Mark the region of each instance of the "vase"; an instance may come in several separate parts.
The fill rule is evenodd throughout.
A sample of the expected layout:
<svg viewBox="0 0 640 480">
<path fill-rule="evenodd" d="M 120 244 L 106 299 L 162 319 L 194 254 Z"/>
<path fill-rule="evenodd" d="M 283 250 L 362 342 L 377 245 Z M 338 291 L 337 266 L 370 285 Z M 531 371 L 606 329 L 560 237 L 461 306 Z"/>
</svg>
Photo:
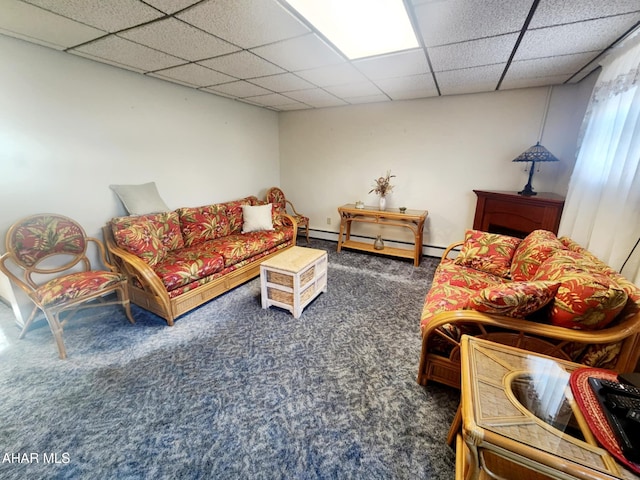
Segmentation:
<svg viewBox="0 0 640 480">
<path fill-rule="evenodd" d="M 382 211 L 386 210 L 386 197 L 382 196 L 380 196 L 379 199 L 379 210 Z"/>
<path fill-rule="evenodd" d="M 384 243 L 381 237 L 381 235 L 378 235 L 375 240 L 374 243 L 374 249 L 377 250 L 383 250 L 384 248 Z"/>
</svg>

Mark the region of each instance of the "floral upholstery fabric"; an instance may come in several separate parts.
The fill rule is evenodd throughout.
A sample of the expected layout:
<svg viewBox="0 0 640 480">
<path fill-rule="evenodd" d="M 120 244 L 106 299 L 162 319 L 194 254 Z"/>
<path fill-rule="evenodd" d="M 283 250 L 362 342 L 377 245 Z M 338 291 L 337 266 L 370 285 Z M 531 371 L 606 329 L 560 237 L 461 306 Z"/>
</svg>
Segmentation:
<svg viewBox="0 0 640 480">
<path fill-rule="evenodd" d="M 470 296 L 467 308 L 487 313 L 504 315 L 519 318 L 524 318 L 544 307 L 552 301 L 560 285 L 558 282 L 538 281 L 530 282 L 513 282 L 487 287 L 474 293 Z"/>
<path fill-rule="evenodd" d="M 452 259 L 445 259 L 437 267 L 431 287 L 425 298 L 421 319 L 421 328 L 425 327 L 433 316 L 441 312 L 462 309 L 466 307 L 469 301 L 469 297 L 477 291 L 492 285 L 500 284 L 506 280 L 497 276 L 471 268 L 458 266 Z"/>
<path fill-rule="evenodd" d="M 197 245 L 206 241 L 211 240 L 229 235 L 230 231 L 230 227 L 225 204 L 215 204 L 201 207 L 181 208 L 177 210 L 179 216 L 181 229 L 185 246 Z"/>
<path fill-rule="evenodd" d="M 598 271 L 591 259 L 575 252 L 565 251 L 558 252 L 543 263 L 539 268 L 535 276 L 535 280 L 547 280 L 560 282 L 560 286 L 550 306 L 549 317 L 552 324 L 568 328 L 583 329 L 596 329 L 603 328 L 607 325 L 620 313 L 627 303 L 628 296 L 626 292 L 616 284 L 612 278 Z"/>
<path fill-rule="evenodd" d="M 243 214 L 242 205 L 258 205 L 259 202 L 256 196 L 250 196 L 239 200 L 228 202 L 222 204 L 226 208 L 228 221 L 229 221 L 229 234 L 241 233 L 243 222 Z"/>
<path fill-rule="evenodd" d="M 121 217 L 113 219 L 111 225 L 115 241 L 118 246 L 136 255 L 150 265 L 154 266 L 164 259 L 168 251 L 184 247 L 184 242 L 181 233 L 178 214 L 174 211 L 148 215 Z"/>
<path fill-rule="evenodd" d="M 484 232 L 476 230 L 467 230 L 462 248 L 455 260 L 456 264 L 472 268 L 502 277 L 508 277 L 510 273 L 511 260 L 521 240 L 517 238 L 499 234 Z"/>
<path fill-rule="evenodd" d="M 75 255 L 82 254 L 86 247 L 84 231 L 77 223 L 70 219 L 58 216 L 39 216 L 29 218 L 12 230 L 12 236 L 7 239 L 16 255 L 18 261 L 29 267 L 34 265 L 43 258 L 52 254 L 66 254 Z"/>
<path fill-rule="evenodd" d="M 107 290 L 126 280 L 120 274 L 107 271 L 88 271 L 84 272 L 79 272 L 56 278 L 40 286 L 35 292 L 35 296 L 40 304 L 46 307 L 50 307 L 95 293 Z"/>
<path fill-rule="evenodd" d="M 206 242 L 203 244 L 198 244 L 171 251 L 166 254 L 163 260 L 153 267 L 155 272 L 160 278 L 168 291 L 187 285 L 194 281 L 211 275 L 220 271 L 224 268 L 224 257 L 214 250 L 212 242 Z"/>
<path fill-rule="evenodd" d="M 532 280 L 538 269 L 541 264 L 559 250 L 563 250 L 566 248 L 552 232 L 544 230 L 535 230 L 524 238 L 514 253 L 510 268 L 510 275 L 512 280 L 517 281 L 525 281 Z"/>
<path fill-rule="evenodd" d="M 224 266 L 225 268 L 261 253 L 292 238 L 292 228 L 278 227 L 270 231 L 251 232 L 243 234 L 232 234 L 225 237 L 210 241 L 212 249 L 221 254 L 224 259 Z"/>
</svg>

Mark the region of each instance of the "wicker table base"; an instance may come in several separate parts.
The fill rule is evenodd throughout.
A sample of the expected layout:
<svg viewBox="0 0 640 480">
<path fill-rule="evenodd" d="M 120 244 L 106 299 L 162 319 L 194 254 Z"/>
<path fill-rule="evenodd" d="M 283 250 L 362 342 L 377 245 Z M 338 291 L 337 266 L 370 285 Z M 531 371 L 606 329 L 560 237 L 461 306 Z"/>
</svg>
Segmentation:
<svg viewBox="0 0 640 480">
<path fill-rule="evenodd" d="M 321 293 L 327 291 L 327 252 L 322 250 L 295 246 L 262 263 L 260 268 L 262 308 L 266 309 L 270 306 L 275 306 L 289 310 L 297 320 L 300 316 L 304 308 Z"/>
</svg>

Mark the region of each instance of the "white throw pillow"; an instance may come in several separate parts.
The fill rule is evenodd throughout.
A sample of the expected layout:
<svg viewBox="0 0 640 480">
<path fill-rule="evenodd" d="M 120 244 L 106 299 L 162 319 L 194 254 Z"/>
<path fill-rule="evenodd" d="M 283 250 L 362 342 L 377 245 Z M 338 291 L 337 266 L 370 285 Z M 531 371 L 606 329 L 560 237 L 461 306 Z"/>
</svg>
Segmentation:
<svg viewBox="0 0 640 480">
<path fill-rule="evenodd" d="M 151 182 L 146 184 L 134 185 L 110 185 L 109 187 L 115 192 L 122 202 L 129 215 L 142 215 L 170 211 L 170 209 L 161 198 L 158 192 L 155 182 Z"/>
<path fill-rule="evenodd" d="M 242 233 L 246 233 L 256 231 L 273 230 L 272 215 L 272 204 L 254 206 L 248 205 L 243 205 L 243 222 Z"/>
</svg>

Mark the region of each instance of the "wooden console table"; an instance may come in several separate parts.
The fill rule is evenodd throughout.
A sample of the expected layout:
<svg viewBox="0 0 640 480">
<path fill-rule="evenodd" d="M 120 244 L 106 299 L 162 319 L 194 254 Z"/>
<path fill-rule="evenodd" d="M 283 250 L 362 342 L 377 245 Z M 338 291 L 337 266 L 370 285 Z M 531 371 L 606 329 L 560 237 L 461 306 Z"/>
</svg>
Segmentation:
<svg viewBox="0 0 640 480">
<path fill-rule="evenodd" d="M 520 195 L 515 192 L 501 191 L 491 191 L 473 190 L 477 196 L 477 201 L 473 229 L 496 233 L 500 233 L 523 238 L 532 231 L 538 229 L 548 230 L 557 234 L 564 203 L 564 197 L 553 193 L 539 193 L 534 196 L 528 196 Z"/>
<path fill-rule="evenodd" d="M 405 258 L 413 258 L 415 267 L 419 265 L 422 255 L 423 231 L 425 222 L 428 212 L 424 210 L 406 210 L 403 214 L 396 209 L 380 211 L 377 207 L 367 206 L 363 208 L 356 208 L 354 204 L 347 204 L 338 208 L 341 219 L 337 251 L 340 252 L 343 247 L 358 250 Z M 414 235 L 414 249 L 397 248 L 385 246 L 383 250 L 374 249 L 373 242 L 369 243 L 354 241 L 350 239 L 352 222 L 361 223 L 367 223 L 406 228 L 412 231 Z"/>
</svg>

